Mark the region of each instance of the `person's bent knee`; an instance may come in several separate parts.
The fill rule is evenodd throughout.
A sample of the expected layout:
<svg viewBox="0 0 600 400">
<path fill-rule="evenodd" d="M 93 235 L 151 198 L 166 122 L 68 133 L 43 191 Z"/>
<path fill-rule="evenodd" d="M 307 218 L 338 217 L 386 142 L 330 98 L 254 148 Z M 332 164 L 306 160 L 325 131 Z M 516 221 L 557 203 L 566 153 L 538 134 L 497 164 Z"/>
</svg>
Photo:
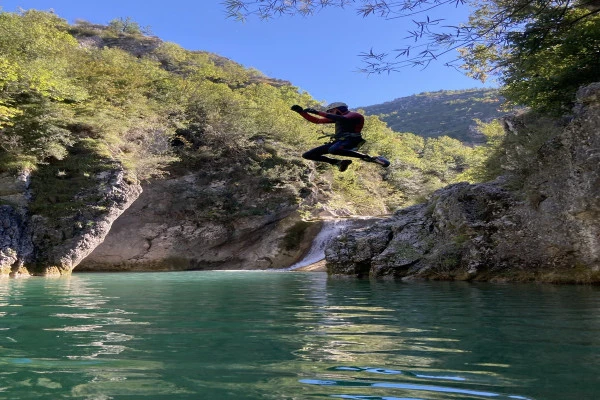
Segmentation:
<svg viewBox="0 0 600 400">
<path fill-rule="evenodd" d="M 313 160 L 314 158 L 314 154 L 310 152 L 312 151 L 308 151 L 302 154 L 302 158 L 309 160 Z"/>
</svg>

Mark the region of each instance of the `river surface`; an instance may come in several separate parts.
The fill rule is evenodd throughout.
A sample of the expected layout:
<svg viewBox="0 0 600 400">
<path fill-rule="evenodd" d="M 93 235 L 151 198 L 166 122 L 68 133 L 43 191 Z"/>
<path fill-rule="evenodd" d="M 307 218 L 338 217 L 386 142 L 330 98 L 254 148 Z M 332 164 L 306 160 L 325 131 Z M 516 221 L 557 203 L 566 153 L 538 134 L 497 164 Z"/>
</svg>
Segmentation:
<svg viewBox="0 0 600 400">
<path fill-rule="evenodd" d="M 514 284 L 475 284 L 440 282 L 398 283 L 330 279 L 322 273 L 272 272 L 184 272 L 164 273 L 76 274 L 69 278 L 0 280 L 0 399 L 244 399 L 352 399 L 405 400 L 469 399 L 594 400 L 600 398 L 600 287 Z"/>
</svg>

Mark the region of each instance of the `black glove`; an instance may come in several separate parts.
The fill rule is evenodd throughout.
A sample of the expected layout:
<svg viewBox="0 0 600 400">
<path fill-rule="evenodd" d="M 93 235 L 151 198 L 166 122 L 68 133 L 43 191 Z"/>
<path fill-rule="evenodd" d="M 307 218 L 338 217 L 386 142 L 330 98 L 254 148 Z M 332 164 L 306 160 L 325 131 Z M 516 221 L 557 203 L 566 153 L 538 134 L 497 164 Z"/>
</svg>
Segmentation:
<svg viewBox="0 0 600 400">
<path fill-rule="evenodd" d="M 291 110 L 296 112 L 299 113 L 303 112 L 304 111 L 302 107 L 298 105 L 293 105 L 291 108 Z"/>
<path fill-rule="evenodd" d="M 316 114 L 320 113 L 316 110 L 312 108 L 307 108 L 302 111 L 313 114 Z"/>
</svg>

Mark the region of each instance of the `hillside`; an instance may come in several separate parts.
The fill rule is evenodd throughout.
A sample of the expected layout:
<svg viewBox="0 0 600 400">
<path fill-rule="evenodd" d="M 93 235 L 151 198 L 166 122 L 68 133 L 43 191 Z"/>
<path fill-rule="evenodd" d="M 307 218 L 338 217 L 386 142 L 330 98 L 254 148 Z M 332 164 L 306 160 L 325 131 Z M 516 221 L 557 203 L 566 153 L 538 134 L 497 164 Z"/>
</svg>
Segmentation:
<svg viewBox="0 0 600 400">
<path fill-rule="evenodd" d="M 479 119 L 486 122 L 505 114 L 501 109 L 503 101 L 496 89 L 468 89 L 470 90 L 426 92 L 411 96 L 398 98 L 394 100 L 380 104 L 365 107 L 361 107 L 367 115 L 375 115 L 387 123 L 390 128 L 397 132 L 410 132 L 425 137 L 433 137 L 448 136 L 469 144 L 478 144 L 484 141 L 483 137 L 474 130 L 474 119 Z"/>
<path fill-rule="evenodd" d="M 302 152 L 322 144 L 324 131 L 290 111 L 292 104 L 320 108 L 320 103 L 285 80 L 272 78 L 216 54 L 186 50 L 180 46 L 143 33 L 131 20 L 112 20 L 107 27 L 78 20 L 74 26 L 54 14 L 32 10 L 16 13 L 0 12 L 0 60 L 0 70 L 0 158 L 0 218 L 7 229 L 0 228 L 0 275 L 59 274 L 69 273 L 102 244 L 118 243 L 107 250 L 119 259 L 95 258 L 120 268 L 276 268 L 290 265 L 300 256 L 316 225 L 305 221 L 325 216 L 387 214 L 398 207 L 420 201 L 434 190 L 465 178 L 475 150 L 449 138 L 425 140 L 415 135 L 395 133 L 375 116 L 366 118 L 363 133 L 367 141 L 361 150 L 369 154 L 383 154 L 393 162 L 386 170 L 372 163 L 354 162 L 346 172 L 302 159 Z M 133 233 L 117 230 L 117 220 L 139 222 Z"/>
</svg>

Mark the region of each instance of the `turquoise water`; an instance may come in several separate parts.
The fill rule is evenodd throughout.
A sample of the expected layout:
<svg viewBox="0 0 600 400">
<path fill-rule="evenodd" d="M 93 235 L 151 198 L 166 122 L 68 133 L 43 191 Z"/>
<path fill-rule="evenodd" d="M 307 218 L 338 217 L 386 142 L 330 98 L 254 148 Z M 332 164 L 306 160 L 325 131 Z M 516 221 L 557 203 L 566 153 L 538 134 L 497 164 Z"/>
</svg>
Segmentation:
<svg viewBox="0 0 600 400">
<path fill-rule="evenodd" d="M 52 279 L 0 280 L 0 399 L 299 399 L 478 399 L 592 400 L 600 398 L 600 287 L 445 283 L 405 283 L 332 280 L 322 273 L 188 272 L 183 273 L 77 274 L 69 278 Z"/>
</svg>

